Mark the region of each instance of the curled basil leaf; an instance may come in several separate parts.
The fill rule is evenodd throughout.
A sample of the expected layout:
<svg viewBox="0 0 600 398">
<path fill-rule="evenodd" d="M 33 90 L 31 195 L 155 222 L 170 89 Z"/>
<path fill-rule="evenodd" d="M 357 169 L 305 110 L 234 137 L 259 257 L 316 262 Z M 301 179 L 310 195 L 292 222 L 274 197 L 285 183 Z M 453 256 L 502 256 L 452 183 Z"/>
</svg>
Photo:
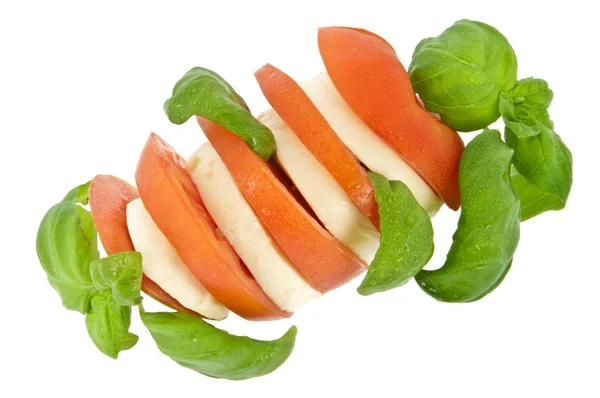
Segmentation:
<svg viewBox="0 0 600 398">
<path fill-rule="evenodd" d="M 510 172 L 513 150 L 503 143 L 498 130 L 486 130 L 471 141 L 467 146 L 461 160 L 459 171 L 459 183 L 462 201 L 462 208 L 457 229 L 453 237 L 453 242 L 444 265 L 439 269 L 431 271 L 425 269 L 415 276 L 416 281 L 425 292 L 439 301 L 452 302 L 468 302 L 480 299 L 496 288 L 508 272 L 519 240 L 520 230 L 520 204 L 510 179 Z"/>
<path fill-rule="evenodd" d="M 571 153 L 558 134 L 554 132 L 552 122 L 547 111 L 552 99 L 552 94 L 546 82 L 540 79 L 524 79 L 508 94 L 504 92 L 501 96 L 500 109 L 505 125 L 505 141 L 515 152 L 513 162 L 516 170 L 513 174 L 513 183 L 521 201 L 523 221 L 549 210 L 559 210 L 565 207 L 572 185 L 572 157 Z"/>
<path fill-rule="evenodd" d="M 553 93 L 547 82 L 542 79 L 532 78 L 520 79 L 510 91 L 509 96 L 513 99 L 515 104 L 528 109 L 537 114 L 537 119 L 546 121 L 549 127 L 553 128 L 552 122 L 551 122 L 547 111 L 553 99 Z"/>
<path fill-rule="evenodd" d="M 85 322 L 88 333 L 95 345 L 101 352 L 110 357 L 116 359 L 121 351 L 131 349 L 137 342 L 139 337 L 128 331 L 131 323 L 131 308 L 126 306 L 119 305 L 114 299 L 111 294 L 100 294 L 93 297 L 91 301 L 91 309 L 86 316 Z"/>
<path fill-rule="evenodd" d="M 421 41 L 415 49 L 409 69 L 410 78 L 414 89 L 419 95 L 428 111 L 438 113 L 446 124 L 458 131 L 474 131 L 488 126 L 499 118 L 498 106 L 500 93 L 511 89 L 517 81 L 517 60 L 513 49 L 505 37 L 492 26 L 476 21 L 460 20 L 436 37 L 428 38 Z"/>
<path fill-rule="evenodd" d="M 294 347 L 297 330 L 294 325 L 291 329 L 279 339 L 272 341 L 259 341 L 247 337 L 235 336 L 212 326 L 198 317 L 179 312 L 175 313 L 148 313 L 142 312 L 141 317 L 144 325 L 148 328 L 158 347 L 161 351 L 179 364 L 200 373 L 211 377 L 235 380 L 242 380 L 265 375 L 274 371 L 285 362 L 290 355 Z"/>
<path fill-rule="evenodd" d="M 399 181 L 389 181 L 379 174 L 368 173 L 375 191 L 375 198 L 378 204 L 381 223 L 381 244 L 373 261 L 370 266 L 366 275 L 358 289 L 359 294 L 367 295 L 388 290 L 405 284 L 425 266 L 433 254 L 434 249 L 433 236 L 433 229 L 429 215 L 419 204 L 408 187 Z"/>
<path fill-rule="evenodd" d="M 90 212 L 86 210 L 77 203 L 86 204 L 88 200 L 89 182 L 76 188 L 69 192 L 63 201 L 53 206 L 45 215 L 38 230 L 36 242 L 36 248 L 39 260 L 47 274 L 49 282 L 58 293 L 65 308 L 86 314 L 90 308 L 90 300 L 96 293 L 90 274 L 89 264 L 99 258 L 96 231 Z"/>
<path fill-rule="evenodd" d="M 92 280 L 96 289 L 101 292 L 110 291 L 116 303 L 123 306 L 134 306 L 140 304 L 142 299 L 140 293 L 142 274 L 142 257 L 140 253 L 136 252 L 121 252 L 92 262 L 90 266 Z"/>
<path fill-rule="evenodd" d="M 276 152 L 276 142 L 271 131 L 257 120 L 250 112 L 245 102 L 223 78 L 213 71 L 204 68 L 196 67 L 189 71 L 178 81 L 173 90 L 172 95 L 164 104 L 164 109 L 170 121 L 176 124 L 182 124 L 193 116 L 200 116 L 224 127 L 239 136 L 260 156 L 265 160 L 269 160 Z"/>
</svg>

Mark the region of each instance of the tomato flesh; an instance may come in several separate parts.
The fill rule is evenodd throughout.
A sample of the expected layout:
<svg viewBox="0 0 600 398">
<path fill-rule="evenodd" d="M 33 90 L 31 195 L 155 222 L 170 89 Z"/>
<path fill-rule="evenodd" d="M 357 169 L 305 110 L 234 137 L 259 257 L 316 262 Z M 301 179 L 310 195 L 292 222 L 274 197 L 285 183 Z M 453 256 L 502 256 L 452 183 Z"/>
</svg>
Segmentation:
<svg viewBox="0 0 600 398">
<path fill-rule="evenodd" d="M 98 175 L 92 181 L 90 188 L 90 198 L 89 202 L 93 220 L 104 248 L 108 255 L 135 250 L 127 225 L 126 210 L 127 204 L 139 197 L 137 191 L 133 186 L 121 179 L 108 175 Z M 190 313 L 197 314 L 182 305 L 165 291 L 157 284 L 145 275 L 143 275 L 141 285 L 142 291 L 159 302 L 173 309 Z"/>
<path fill-rule="evenodd" d="M 250 320 L 274 320 L 292 315 L 280 309 L 262 290 L 221 233 L 208 213 L 194 184 L 185 168 L 186 162 L 174 149 L 154 133 L 148 139 L 137 166 L 136 181 L 141 199 L 156 225 L 174 247 L 191 272 L 215 299 L 240 316 Z"/>
</svg>

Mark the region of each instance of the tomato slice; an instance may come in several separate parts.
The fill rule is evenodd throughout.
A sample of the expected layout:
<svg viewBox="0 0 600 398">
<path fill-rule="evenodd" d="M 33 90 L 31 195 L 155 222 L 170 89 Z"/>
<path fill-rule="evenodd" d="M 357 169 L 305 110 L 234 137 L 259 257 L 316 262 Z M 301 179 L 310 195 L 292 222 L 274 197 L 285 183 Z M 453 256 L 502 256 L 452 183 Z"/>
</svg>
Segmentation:
<svg viewBox="0 0 600 398">
<path fill-rule="evenodd" d="M 458 186 L 458 170 L 460 158 L 464 150 L 464 143 L 456 132 L 435 118 L 419 106 L 408 75 L 392 47 L 385 40 L 373 33 L 364 30 L 341 27 L 320 28 L 318 35 L 319 49 L 327 71 L 337 89 L 352 109 L 374 132 L 380 136 L 414 169 L 451 208 L 457 210 L 460 206 L 460 194 Z"/>
<path fill-rule="evenodd" d="M 333 237 L 313 218 L 302 207 L 273 173 L 267 163 L 251 150 L 241 138 L 219 125 L 199 117 L 198 122 L 216 151 L 227 167 L 238 187 L 261 221 L 284 252 L 312 287 L 321 292 L 327 292 L 349 281 L 366 269 L 366 265 L 353 253 Z"/>
<path fill-rule="evenodd" d="M 297 136 L 304 145 L 327 170 L 360 210 L 379 229 L 379 215 L 372 185 L 365 171 L 353 155 L 344 144 L 321 113 L 302 89 L 293 79 L 283 72 L 268 63 L 256 72 L 255 76 L 263 93 L 273 108 Z"/>
<path fill-rule="evenodd" d="M 145 207 L 158 227 L 177 251 L 183 261 L 194 275 L 215 299 L 240 316 L 250 320 L 271 320 L 290 316 L 291 314 L 280 309 L 262 290 L 217 227 L 205 208 L 193 182 L 185 168 L 186 164 L 185 160 L 157 135 L 152 132 L 140 157 L 136 172 L 136 180 L 139 192 Z"/>
<path fill-rule="evenodd" d="M 133 186 L 121 179 L 110 175 L 98 175 L 92 181 L 90 188 L 89 202 L 93 220 L 104 248 L 108 255 L 129 251 L 135 251 L 127 226 L 126 211 L 127 204 L 139 197 L 137 191 Z M 173 309 L 198 315 L 194 312 L 186 308 L 145 275 L 143 274 L 141 288 L 144 293 L 161 303 Z"/>
</svg>

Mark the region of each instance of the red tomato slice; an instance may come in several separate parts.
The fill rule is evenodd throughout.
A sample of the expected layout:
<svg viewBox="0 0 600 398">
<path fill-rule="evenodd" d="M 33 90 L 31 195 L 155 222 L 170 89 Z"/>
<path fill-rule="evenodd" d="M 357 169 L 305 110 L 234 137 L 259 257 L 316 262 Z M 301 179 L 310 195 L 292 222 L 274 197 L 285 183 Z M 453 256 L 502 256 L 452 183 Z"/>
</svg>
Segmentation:
<svg viewBox="0 0 600 398">
<path fill-rule="evenodd" d="M 251 150 L 241 138 L 222 127 L 203 118 L 198 118 L 198 122 L 209 140 L 230 172 L 238 187 L 261 221 L 284 252 L 312 287 L 321 292 L 327 292 L 349 281 L 366 269 L 366 265 L 353 253 L 333 237 L 317 222 L 302 207 L 273 173 L 267 163 Z"/>
<path fill-rule="evenodd" d="M 318 35 L 319 49 L 327 71 L 337 89 L 352 109 L 374 132 L 380 136 L 414 169 L 451 208 L 457 210 L 460 206 L 460 194 L 458 186 L 458 170 L 460 158 L 464 150 L 464 143 L 456 132 L 432 116 L 419 106 L 408 75 L 392 47 L 383 38 L 364 30 L 341 27 L 320 28 Z"/>
<path fill-rule="evenodd" d="M 183 261 L 204 287 L 221 303 L 235 313 L 249 320 L 271 320 L 290 316 L 291 314 L 280 309 L 262 290 L 219 230 L 203 205 L 201 198 L 185 168 L 186 161 L 154 132 L 149 138 L 140 158 L 136 172 L 136 180 L 141 198 L 155 223 L 175 248 Z"/>
<path fill-rule="evenodd" d="M 127 226 L 126 213 L 126 205 L 139 197 L 135 188 L 128 183 L 116 177 L 108 175 L 98 175 L 93 179 L 90 187 L 89 202 L 93 220 L 104 248 L 108 255 L 129 251 L 135 251 Z M 144 293 L 161 303 L 173 309 L 197 315 L 194 311 L 187 309 L 149 278 L 143 274 L 141 288 Z"/>
<path fill-rule="evenodd" d="M 369 218 L 374 225 L 379 229 L 379 215 L 372 185 L 365 171 L 353 155 L 344 144 L 314 104 L 298 84 L 288 75 L 268 63 L 256 72 L 255 76 L 262 91 L 266 98 L 277 113 L 298 137 L 306 147 L 327 170 L 365 216 Z"/>
</svg>

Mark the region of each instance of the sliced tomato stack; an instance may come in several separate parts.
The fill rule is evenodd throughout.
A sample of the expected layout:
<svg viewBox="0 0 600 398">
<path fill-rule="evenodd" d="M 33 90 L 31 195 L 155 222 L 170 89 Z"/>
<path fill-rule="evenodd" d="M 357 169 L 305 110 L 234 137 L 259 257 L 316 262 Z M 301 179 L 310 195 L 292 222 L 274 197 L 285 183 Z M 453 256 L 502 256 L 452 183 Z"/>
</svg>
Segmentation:
<svg viewBox="0 0 600 398">
<path fill-rule="evenodd" d="M 222 127 L 206 119 L 198 118 L 198 122 L 214 148 L 227 167 L 238 187 L 261 221 L 271 234 L 281 248 L 312 287 L 322 292 L 327 292 L 345 283 L 366 270 L 366 265 L 352 252 L 329 234 L 295 199 L 272 171 L 268 164 L 261 159 L 241 138 Z"/>
<path fill-rule="evenodd" d="M 457 209 L 460 205 L 457 177 L 458 165 L 464 146 L 458 134 L 419 107 L 407 74 L 391 46 L 379 36 L 367 31 L 348 28 L 324 28 L 319 31 L 319 47 L 326 69 L 338 91 L 356 115 L 402 157 L 451 208 Z M 140 157 L 136 173 L 139 194 L 148 213 L 190 271 L 214 298 L 238 315 L 251 320 L 267 320 L 283 318 L 292 315 L 277 306 L 263 291 L 220 231 L 205 207 L 195 185 L 187 171 L 184 159 L 156 134 L 151 134 Z M 198 123 L 229 172 L 239 190 L 273 240 L 311 287 L 321 292 L 327 292 L 347 282 L 365 270 L 367 265 L 346 246 L 332 236 L 318 220 L 308 205 L 277 167 L 263 160 L 238 136 L 219 125 L 199 117 Z M 292 78 L 271 65 L 264 65 L 255 75 L 262 91 L 272 107 L 361 212 L 375 227 L 379 228 L 379 216 L 372 186 L 365 170 L 303 90 Z M 138 197 L 136 189 L 122 180 L 109 176 L 98 176 L 92 182 L 90 196 L 93 218 L 108 254 L 135 250 L 128 231 L 126 215 L 126 205 Z M 147 294 L 174 309 L 190 311 L 145 276 L 141 287 Z"/>
</svg>

